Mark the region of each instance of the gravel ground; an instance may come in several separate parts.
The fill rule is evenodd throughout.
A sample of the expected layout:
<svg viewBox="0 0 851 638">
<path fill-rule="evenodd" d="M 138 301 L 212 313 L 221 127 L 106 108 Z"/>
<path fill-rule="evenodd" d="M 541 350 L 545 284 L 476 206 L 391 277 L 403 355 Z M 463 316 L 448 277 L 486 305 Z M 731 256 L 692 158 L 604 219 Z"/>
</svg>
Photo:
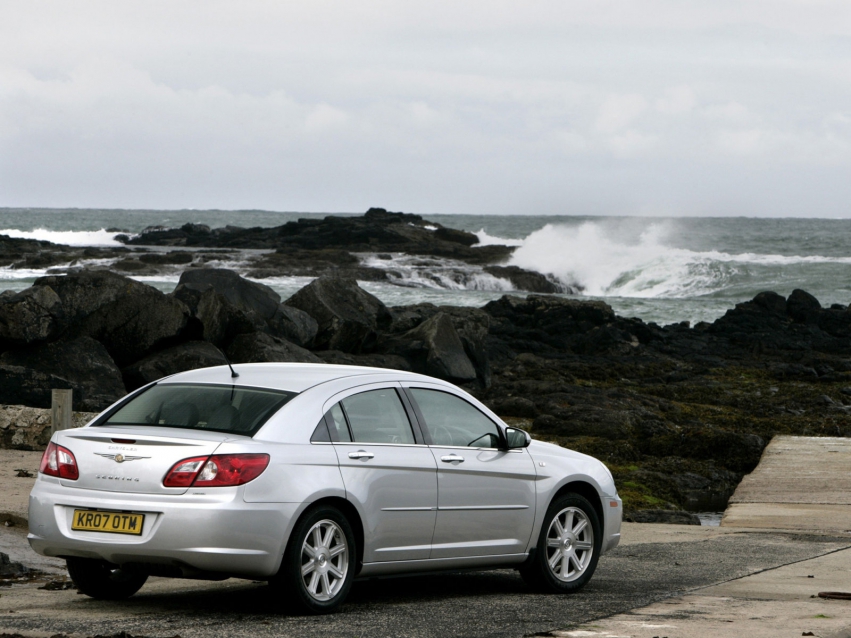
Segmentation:
<svg viewBox="0 0 851 638">
<path fill-rule="evenodd" d="M 99 602 L 77 594 L 75 590 L 51 591 L 40 589 L 44 581 L 3 587 L 0 599 L 0 633 L 20 631 L 48 636 L 59 633 L 89 636 L 127 631 L 135 636 L 165 637 L 179 635 L 183 638 L 225 636 L 259 638 L 266 636 L 513 636 L 540 635 L 646 605 L 703 586 L 719 583 L 851 546 L 849 538 L 759 533 L 735 533 L 691 538 L 687 540 L 625 544 L 601 559 L 597 573 L 585 591 L 567 597 L 532 594 L 515 571 L 473 572 L 357 582 L 341 613 L 323 617 L 292 617 L 277 611 L 276 602 L 263 584 L 234 580 L 219 583 L 152 579 L 135 597 L 123 602 Z M 21 535 L 3 531 L 6 546 L 22 542 Z"/>
</svg>

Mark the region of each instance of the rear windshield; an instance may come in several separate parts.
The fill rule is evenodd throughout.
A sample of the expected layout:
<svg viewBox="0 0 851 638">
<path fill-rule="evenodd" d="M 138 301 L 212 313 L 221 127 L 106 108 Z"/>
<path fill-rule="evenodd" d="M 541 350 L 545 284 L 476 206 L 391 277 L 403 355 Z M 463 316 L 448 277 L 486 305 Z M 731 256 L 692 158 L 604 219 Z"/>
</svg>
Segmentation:
<svg viewBox="0 0 851 638">
<path fill-rule="evenodd" d="M 151 387 L 122 406 L 96 425 L 137 425 L 209 430 L 251 436 L 276 412 L 297 394 L 291 392 L 224 385 L 164 384 Z"/>
</svg>

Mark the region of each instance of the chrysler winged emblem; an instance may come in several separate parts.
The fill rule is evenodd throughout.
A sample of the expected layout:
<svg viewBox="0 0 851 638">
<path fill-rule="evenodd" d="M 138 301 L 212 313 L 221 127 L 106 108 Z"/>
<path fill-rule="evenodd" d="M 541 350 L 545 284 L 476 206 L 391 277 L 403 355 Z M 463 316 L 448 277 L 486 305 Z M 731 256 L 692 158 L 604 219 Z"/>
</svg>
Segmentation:
<svg viewBox="0 0 851 638">
<path fill-rule="evenodd" d="M 150 458 L 151 457 L 137 456 L 126 456 L 120 453 L 116 454 L 100 453 L 94 453 L 100 456 L 113 460 L 117 463 L 120 463 Z"/>
</svg>

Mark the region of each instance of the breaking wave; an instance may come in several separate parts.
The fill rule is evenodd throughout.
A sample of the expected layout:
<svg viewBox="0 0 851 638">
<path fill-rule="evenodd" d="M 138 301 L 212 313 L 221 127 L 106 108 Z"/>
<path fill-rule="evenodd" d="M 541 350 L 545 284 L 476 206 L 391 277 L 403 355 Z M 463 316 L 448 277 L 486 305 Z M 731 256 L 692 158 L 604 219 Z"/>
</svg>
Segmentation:
<svg viewBox="0 0 851 638">
<path fill-rule="evenodd" d="M 524 240 L 520 239 L 504 238 L 490 235 L 483 229 L 482 229 L 474 233 L 480 241 L 472 247 L 477 247 L 493 245 L 520 246 L 522 245 Z"/>
<path fill-rule="evenodd" d="M 122 246 L 123 244 L 114 239 L 116 232 L 103 229 L 92 231 L 61 231 L 38 228 L 31 231 L 24 231 L 16 229 L 0 229 L 0 235 L 6 235 L 13 238 L 20 238 L 47 241 L 58 244 L 73 246 Z"/>
<path fill-rule="evenodd" d="M 653 223 L 631 237 L 624 236 L 623 229 L 597 222 L 586 222 L 578 226 L 549 224 L 530 234 L 512 256 L 511 264 L 555 277 L 567 285 L 579 285 L 586 295 L 603 297 L 680 298 L 708 295 L 735 285 L 755 274 L 755 270 L 772 269 L 776 271 L 768 280 L 782 279 L 781 268 L 797 265 L 826 263 L 851 264 L 850 257 L 807 256 L 749 253 L 733 254 L 717 251 L 699 251 L 671 246 L 669 241 L 674 230 L 667 222 Z"/>
<path fill-rule="evenodd" d="M 479 291 L 512 291 L 514 287 L 511 282 L 485 272 L 481 267 L 454 260 L 402 254 L 395 254 L 388 258 L 370 254 L 362 256 L 362 265 L 385 270 L 390 283 L 399 286 L 414 288 Z"/>
</svg>

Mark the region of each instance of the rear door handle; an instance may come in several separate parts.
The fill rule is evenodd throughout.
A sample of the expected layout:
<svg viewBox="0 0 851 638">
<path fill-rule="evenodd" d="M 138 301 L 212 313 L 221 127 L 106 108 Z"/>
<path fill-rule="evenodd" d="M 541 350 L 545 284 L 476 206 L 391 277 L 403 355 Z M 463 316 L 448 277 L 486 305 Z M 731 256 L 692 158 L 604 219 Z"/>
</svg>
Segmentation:
<svg viewBox="0 0 851 638">
<path fill-rule="evenodd" d="M 456 454 L 450 454 L 441 457 L 441 461 L 447 463 L 459 463 L 464 462 L 464 457 Z"/>
<path fill-rule="evenodd" d="M 363 450 L 360 450 L 355 452 L 351 452 L 348 454 L 349 458 L 354 459 L 370 459 L 374 458 L 374 454 Z"/>
</svg>

